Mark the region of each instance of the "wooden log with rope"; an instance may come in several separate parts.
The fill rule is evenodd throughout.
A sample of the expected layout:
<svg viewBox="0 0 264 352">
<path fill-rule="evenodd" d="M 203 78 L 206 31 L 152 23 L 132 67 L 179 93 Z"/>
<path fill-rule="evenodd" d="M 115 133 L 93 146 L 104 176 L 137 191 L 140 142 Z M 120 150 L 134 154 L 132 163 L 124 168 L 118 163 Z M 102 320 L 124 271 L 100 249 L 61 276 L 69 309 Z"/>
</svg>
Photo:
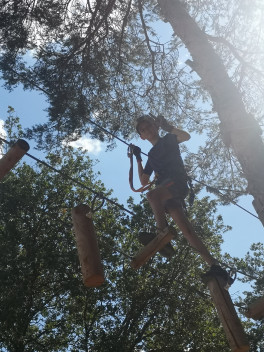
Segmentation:
<svg viewBox="0 0 264 352">
<path fill-rule="evenodd" d="M 208 286 L 213 301 L 218 313 L 218 315 L 223 327 L 228 341 L 232 352 L 248 352 L 250 348 L 247 338 L 240 320 L 235 309 L 229 293 L 227 289 L 225 289 L 226 284 L 226 280 L 220 275 L 211 275 L 208 273 L 204 276 L 203 280 Z"/>
<path fill-rule="evenodd" d="M 82 204 L 77 206 L 72 209 L 72 214 L 73 224 L 79 259 L 80 263 L 83 280 L 84 285 L 88 287 L 97 287 L 101 285 L 104 281 L 104 277 L 103 266 L 101 262 L 101 258 L 94 226 L 91 214 L 91 208 L 86 205 Z"/>
<path fill-rule="evenodd" d="M 0 180 L 2 180 L 6 175 L 18 162 L 27 152 L 29 150 L 29 146 L 27 142 L 26 141 L 22 139 L 18 139 L 17 141 L 0 160 Z"/>
<path fill-rule="evenodd" d="M 247 310 L 245 314 L 246 317 L 251 318 L 255 320 L 260 320 L 264 318 L 264 297 L 260 297 L 262 298 L 259 298 L 249 305 Z"/>
</svg>

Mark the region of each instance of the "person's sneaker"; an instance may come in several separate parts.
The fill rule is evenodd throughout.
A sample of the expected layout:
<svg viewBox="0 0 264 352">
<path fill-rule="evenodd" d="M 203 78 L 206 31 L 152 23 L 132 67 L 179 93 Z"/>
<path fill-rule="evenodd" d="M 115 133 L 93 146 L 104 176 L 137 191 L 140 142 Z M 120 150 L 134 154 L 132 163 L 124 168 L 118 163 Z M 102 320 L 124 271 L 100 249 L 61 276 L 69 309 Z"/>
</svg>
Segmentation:
<svg viewBox="0 0 264 352">
<path fill-rule="evenodd" d="M 222 268 L 218 265 L 212 265 L 209 271 L 204 274 L 203 277 L 205 280 L 205 282 L 208 277 L 216 276 L 220 276 L 224 279 L 226 283 L 224 287 L 227 290 L 233 283 L 235 281 L 226 270 Z"/>
<path fill-rule="evenodd" d="M 138 236 L 138 239 L 141 244 L 145 246 L 155 238 L 157 236 L 153 233 L 149 232 L 140 232 Z M 173 247 L 169 241 L 163 248 L 159 250 L 159 253 L 163 256 L 169 259 L 175 254 Z"/>
</svg>

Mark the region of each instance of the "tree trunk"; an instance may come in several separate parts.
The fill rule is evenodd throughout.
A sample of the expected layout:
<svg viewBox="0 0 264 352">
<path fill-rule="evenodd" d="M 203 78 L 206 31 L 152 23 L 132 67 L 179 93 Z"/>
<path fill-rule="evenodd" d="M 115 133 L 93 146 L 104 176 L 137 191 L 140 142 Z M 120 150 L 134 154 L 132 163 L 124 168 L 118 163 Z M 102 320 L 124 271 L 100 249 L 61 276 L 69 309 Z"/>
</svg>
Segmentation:
<svg viewBox="0 0 264 352">
<path fill-rule="evenodd" d="M 235 155 L 240 163 L 245 177 L 248 183 L 248 192 L 254 197 L 253 204 L 264 227 L 264 145 L 261 138 L 261 129 L 256 121 L 246 110 L 240 94 L 238 90 L 229 77 L 223 63 L 209 42 L 206 35 L 199 27 L 187 12 L 183 3 L 178 0 L 158 0 L 162 12 L 171 25 L 176 35 L 182 40 L 192 57 L 193 61 L 188 60 L 188 63 L 197 74 L 201 77 L 203 85 L 210 94 L 213 102 L 214 109 L 218 114 L 221 124 L 220 126 L 224 142 L 227 146 L 231 146 Z"/>
</svg>

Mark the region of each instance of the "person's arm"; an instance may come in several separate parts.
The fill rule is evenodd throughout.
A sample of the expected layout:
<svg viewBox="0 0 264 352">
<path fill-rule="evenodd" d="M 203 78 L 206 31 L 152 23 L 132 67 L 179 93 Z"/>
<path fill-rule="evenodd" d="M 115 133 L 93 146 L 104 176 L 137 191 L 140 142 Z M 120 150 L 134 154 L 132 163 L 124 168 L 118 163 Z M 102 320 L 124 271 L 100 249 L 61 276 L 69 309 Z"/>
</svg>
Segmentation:
<svg viewBox="0 0 264 352">
<path fill-rule="evenodd" d="M 145 174 L 144 171 L 142 164 L 142 162 L 141 161 L 137 161 L 138 167 L 138 173 L 141 184 L 143 186 L 147 185 L 149 181 L 149 175 Z"/>
<path fill-rule="evenodd" d="M 162 116 L 158 116 L 157 118 L 159 126 L 164 130 L 167 132 L 174 134 L 178 137 L 177 138 L 178 143 L 181 143 L 190 139 L 191 137 L 189 133 L 180 129 L 177 128 L 169 124 L 167 120 Z"/>
<path fill-rule="evenodd" d="M 177 136 L 177 140 L 179 144 L 180 143 L 187 141 L 191 138 L 190 134 L 188 132 L 184 131 L 172 126 L 172 128 L 170 132 L 171 133 L 176 135 Z"/>
<path fill-rule="evenodd" d="M 143 186 L 147 185 L 149 181 L 149 178 L 150 176 L 144 173 L 144 170 L 142 165 L 141 150 L 139 147 L 135 146 L 133 146 L 133 153 L 136 157 L 137 162 L 138 166 L 138 173 L 141 184 Z"/>
</svg>

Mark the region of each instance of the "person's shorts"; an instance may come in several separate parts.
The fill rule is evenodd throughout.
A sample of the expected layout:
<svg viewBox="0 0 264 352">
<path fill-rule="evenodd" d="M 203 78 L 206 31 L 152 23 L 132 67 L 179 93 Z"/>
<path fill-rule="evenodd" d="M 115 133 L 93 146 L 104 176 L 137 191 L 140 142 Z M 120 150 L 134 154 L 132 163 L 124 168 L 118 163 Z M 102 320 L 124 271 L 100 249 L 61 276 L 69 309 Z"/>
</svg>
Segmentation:
<svg viewBox="0 0 264 352">
<path fill-rule="evenodd" d="M 184 200 L 188 194 L 189 189 L 187 183 L 188 182 L 175 180 L 169 178 L 161 181 L 157 186 L 158 187 L 166 187 L 169 191 L 172 196 L 172 199 L 168 200 L 166 203 L 170 206 L 182 206 L 184 202 Z"/>
</svg>

